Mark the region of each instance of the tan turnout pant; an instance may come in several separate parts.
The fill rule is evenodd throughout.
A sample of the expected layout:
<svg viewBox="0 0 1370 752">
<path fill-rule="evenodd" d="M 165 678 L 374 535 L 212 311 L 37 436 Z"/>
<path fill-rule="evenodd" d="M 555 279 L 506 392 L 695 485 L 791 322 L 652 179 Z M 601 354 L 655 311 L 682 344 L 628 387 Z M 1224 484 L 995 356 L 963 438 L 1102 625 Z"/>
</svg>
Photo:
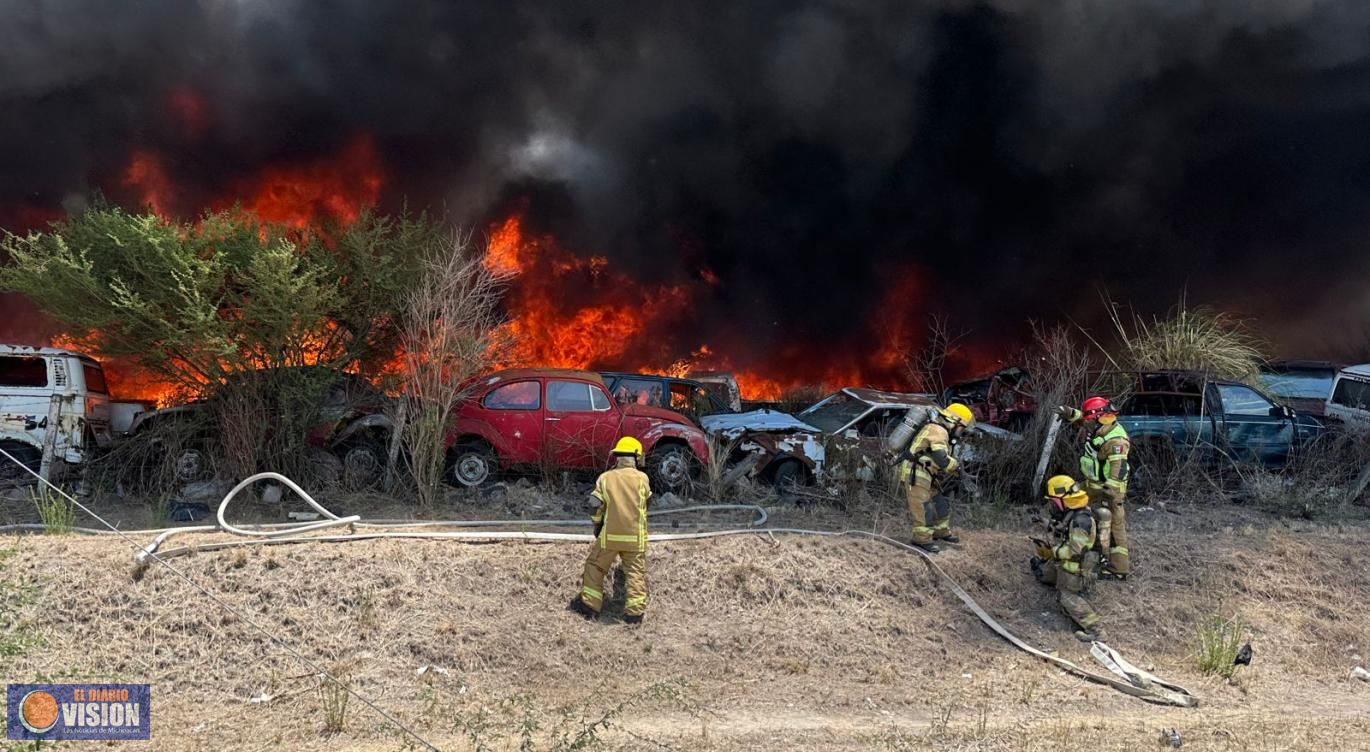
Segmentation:
<svg viewBox="0 0 1370 752">
<path fill-rule="evenodd" d="M 941 496 L 931 476 L 921 470 L 915 472 L 911 478 L 906 491 L 909 510 L 912 520 L 912 541 L 917 544 L 924 544 L 952 535 L 950 520 L 950 506 L 945 497 Z"/>
<path fill-rule="evenodd" d="M 1038 578 L 1041 583 L 1055 586 L 1058 592 L 1058 601 L 1063 611 L 1082 629 L 1089 630 L 1099 623 L 1099 616 L 1085 596 L 1085 581 L 1082 576 L 1065 571 L 1059 568 L 1058 562 L 1049 560 L 1042 562 Z"/>
<path fill-rule="evenodd" d="M 640 616 L 644 614 L 648 598 L 646 574 L 646 551 L 618 551 L 603 548 L 597 540 L 593 544 L 584 564 L 581 599 L 588 607 L 597 612 L 602 609 L 604 580 L 616 559 L 621 560 L 621 568 L 625 581 L 626 596 L 624 614 L 630 616 Z"/>
<path fill-rule="evenodd" d="M 1112 516 L 1105 548 L 1108 561 L 1107 570 L 1120 574 L 1130 574 L 1130 554 L 1128 546 L 1128 537 L 1126 529 L 1125 492 L 1113 492 L 1103 485 L 1090 483 L 1087 488 L 1091 504 L 1097 509 L 1107 509 Z M 1099 534 L 1103 539 L 1103 529 Z"/>
</svg>

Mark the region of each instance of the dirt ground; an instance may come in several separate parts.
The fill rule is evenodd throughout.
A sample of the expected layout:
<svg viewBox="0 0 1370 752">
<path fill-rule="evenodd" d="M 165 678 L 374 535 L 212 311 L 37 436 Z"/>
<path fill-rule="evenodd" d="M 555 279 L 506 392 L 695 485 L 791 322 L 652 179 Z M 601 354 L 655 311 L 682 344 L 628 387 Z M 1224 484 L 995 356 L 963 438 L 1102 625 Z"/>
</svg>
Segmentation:
<svg viewBox="0 0 1370 752">
<path fill-rule="evenodd" d="M 649 559 L 651 601 L 645 625 L 631 629 L 620 622 L 621 591 L 594 625 L 564 610 L 577 587 L 585 544 L 470 544 L 442 541 L 317 544 L 190 555 L 172 562 L 244 615 L 233 616 L 170 572 L 155 567 L 135 582 L 128 543 L 75 535 L 1 538 L 5 643 L 18 646 L 0 657 L 6 680 L 152 682 L 153 741 L 116 745 L 127 750 L 422 750 L 356 699 L 347 706 L 342 732 L 325 734 L 325 699 L 311 670 L 244 622 L 249 618 L 346 680 L 361 694 L 440 749 L 1015 750 L 1129 750 L 1159 748 L 1162 730 L 1174 728 L 1192 750 L 1370 749 L 1370 685 L 1349 676 L 1370 646 L 1370 572 L 1362 555 L 1370 524 L 1288 521 L 1232 507 L 1170 507 L 1138 506 L 1130 516 L 1139 575 L 1127 583 L 1101 583 L 1093 596 L 1115 646 L 1134 663 L 1191 689 L 1204 704 L 1189 710 L 1153 706 L 1074 677 L 1016 650 L 989 631 L 912 555 L 872 541 L 756 535 L 653 545 Z M 1051 591 L 1033 581 L 1026 565 L 1030 527 L 1025 510 L 961 510 L 965 543 L 939 561 L 989 612 L 1030 643 L 1093 667 L 1086 646 L 1074 641 Z M 1198 624 L 1214 613 L 1247 623 L 1255 659 L 1228 681 L 1199 674 L 1195 659 Z M 904 537 L 905 518 L 892 508 L 780 511 L 772 524 L 874 530 Z M 574 502 L 548 499 L 546 516 L 560 516 Z"/>
</svg>

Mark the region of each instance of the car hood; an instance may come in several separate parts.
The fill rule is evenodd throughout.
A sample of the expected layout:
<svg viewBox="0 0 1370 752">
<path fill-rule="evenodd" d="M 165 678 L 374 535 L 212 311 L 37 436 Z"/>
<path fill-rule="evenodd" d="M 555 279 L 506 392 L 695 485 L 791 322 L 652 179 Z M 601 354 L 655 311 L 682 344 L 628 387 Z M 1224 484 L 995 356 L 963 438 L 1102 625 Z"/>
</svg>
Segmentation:
<svg viewBox="0 0 1370 752">
<path fill-rule="evenodd" d="M 700 422 L 706 433 L 735 436 L 747 431 L 778 432 L 797 432 L 822 433 L 819 429 L 787 413 L 763 409 L 744 413 L 711 415 L 703 417 Z"/>
<path fill-rule="evenodd" d="M 656 419 L 664 422 L 677 423 L 691 427 L 695 427 L 693 422 L 686 416 L 667 409 L 649 405 L 630 404 L 622 406 L 624 414 L 629 416 Z"/>
</svg>

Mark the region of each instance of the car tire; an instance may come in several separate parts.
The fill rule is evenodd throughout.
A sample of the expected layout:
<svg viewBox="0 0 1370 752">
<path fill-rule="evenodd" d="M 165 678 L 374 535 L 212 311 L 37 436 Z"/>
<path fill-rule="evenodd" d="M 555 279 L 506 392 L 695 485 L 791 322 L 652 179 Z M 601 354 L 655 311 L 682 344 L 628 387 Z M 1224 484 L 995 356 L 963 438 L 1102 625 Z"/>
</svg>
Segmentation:
<svg viewBox="0 0 1370 752">
<path fill-rule="evenodd" d="M 183 447 L 175 456 L 172 462 L 173 476 L 176 482 L 181 485 L 199 482 L 212 478 L 214 474 L 214 464 L 210 454 L 204 446 L 196 444 L 189 446 Z"/>
<path fill-rule="evenodd" d="M 648 456 L 646 462 L 648 472 L 654 491 L 680 493 L 688 488 L 693 479 L 698 463 L 689 448 L 678 444 L 670 444 L 656 447 Z"/>
<path fill-rule="evenodd" d="M 485 444 L 472 442 L 455 446 L 450 455 L 448 478 L 450 484 L 470 488 L 478 488 L 494 478 L 498 470 L 496 457 L 492 448 Z"/>
<path fill-rule="evenodd" d="M 368 436 L 347 441 L 337 451 L 337 455 L 342 464 L 341 483 L 346 490 L 364 490 L 377 487 L 385 476 L 388 453 L 383 443 L 375 438 Z"/>
<path fill-rule="evenodd" d="M 782 495 L 790 492 L 799 487 L 807 485 L 807 474 L 803 465 L 798 459 L 787 459 L 780 462 L 772 472 L 771 476 L 773 484 Z"/>
<path fill-rule="evenodd" d="M 15 488 L 36 482 L 35 478 L 22 467 L 17 466 L 12 460 L 0 455 L 0 488 Z M 37 472 L 41 469 L 42 454 L 40 450 L 30 445 L 14 441 L 0 442 L 0 446 L 22 465 Z"/>
</svg>

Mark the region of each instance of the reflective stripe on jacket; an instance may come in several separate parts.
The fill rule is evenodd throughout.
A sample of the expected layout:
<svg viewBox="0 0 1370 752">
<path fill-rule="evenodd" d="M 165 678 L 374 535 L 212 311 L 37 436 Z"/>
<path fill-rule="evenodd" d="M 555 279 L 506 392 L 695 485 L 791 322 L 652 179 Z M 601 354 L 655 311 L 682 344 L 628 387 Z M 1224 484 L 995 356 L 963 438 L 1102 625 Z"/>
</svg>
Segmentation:
<svg viewBox="0 0 1370 752">
<path fill-rule="evenodd" d="M 629 551 L 645 551 L 647 546 L 647 512 L 648 500 L 652 494 L 648 475 L 637 469 L 632 458 L 620 458 L 618 466 L 600 475 L 591 495 L 602 503 L 592 518 L 597 525 L 602 524 L 598 540 L 599 545 L 606 550 Z"/>
<path fill-rule="evenodd" d="M 1120 490 L 1125 490 L 1128 477 L 1128 454 L 1130 450 L 1130 442 L 1126 429 L 1119 423 L 1115 422 L 1110 426 L 1101 425 L 1086 441 L 1079 463 L 1081 474 L 1087 482 L 1104 485 Z"/>
<path fill-rule="evenodd" d="M 906 452 L 908 459 L 901 463 L 900 474 L 901 481 L 908 482 L 915 469 L 920 474 L 929 477 L 940 475 L 948 476 L 956 472 L 958 464 L 952 454 L 950 434 L 947 428 L 935 420 L 931 420 L 923 425 L 913 439 Z"/>
<path fill-rule="evenodd" d="M 1060 564 L 1062 569 L 1073 574 L 1082 574 L 1081 566 L 1087 553 L 1094 548 L 1097 538 L 1097 525 L 1094 514 L 1087 508 L 1070 511 L 1060 528 L 1064 531 L 1064 539 L 1053 548 L 1052 555 Z"/>
</svg>

